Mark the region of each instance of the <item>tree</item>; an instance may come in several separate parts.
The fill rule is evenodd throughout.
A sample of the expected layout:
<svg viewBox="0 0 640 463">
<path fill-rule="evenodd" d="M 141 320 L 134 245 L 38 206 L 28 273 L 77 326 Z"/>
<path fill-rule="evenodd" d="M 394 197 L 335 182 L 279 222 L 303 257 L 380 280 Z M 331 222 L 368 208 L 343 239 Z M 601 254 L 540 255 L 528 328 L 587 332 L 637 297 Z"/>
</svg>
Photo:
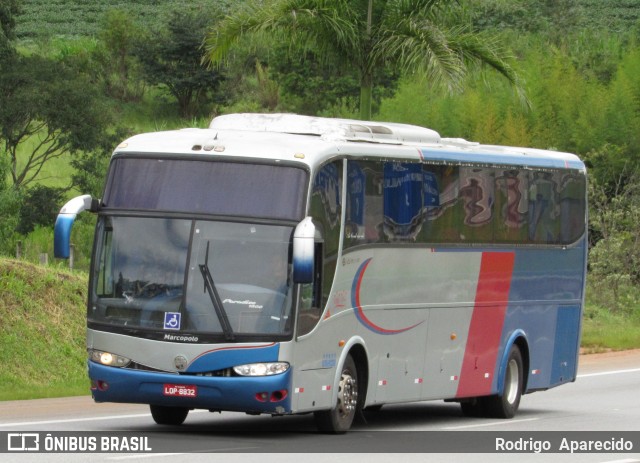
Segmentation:
<svg viewBox="0 0 640 463">
<path fill-rule="evenodd" d="M 592 176 L 589 186 L 590 209 L 589 214 L 590 239 L 592 243 L 589 254 L 589 266 L 591 275 L 595 277 L 590 282 L 597 290 L 592 298 L 603 305 L 615 310 L 630 306 L 626 299 L 631 289 L 640 283 L 640 236 L 637 231 L 637 225 L 640 220 L 640 181 L 638 181 L 638 166 L 627 165 L 617 171 L 617 179 L 607 179 L 607 184 L 602 183 L 602 176 Z M 632 306 L 638 306 L 636 301 Z"/>
<path fill-rule="evenodd" d="M 17 0 L 0 0 L 0 69 L 2 69 L 2 62 L 9 58 L 13 53 L 13 49 L 10 44 L 10 40 L 14 39 L 15 17 L 19 12 L 19 6 Z"/>
<path fill-rule="evenodd" d="M 404 73 L 418 73 L 433 84 L 442 85 L 450 91 L 460 90 L 464 76 L 472 63 L 487 65 L 506 77 L 522 95 L 517 75 L 508 62 L 510 57 L 493 37 L 471 31 L 459 0 L 330 0 L 252 0 L 246 2 L 235 12 L 210 29 L 204 44 L 206 58 L 211 65 L 220 65 L 234 44 L 246 34 L 270 35 L 290 43 L 301 43 L 323 54 L 340 56 L 343 65 L 357 67 L 360 83 L 360 111 L 362 119 L 371 119 L 371 102 L 374 72 L 389 63 Z"/>
<path fill-rule="evenodd" d="M 7 185 L 8 173 L 8 165 L 5 159 L 0 156 L 0 255 L 14 252 L 15 243 L 14 238 L 18 221 L 19 212 L 21 204 L 21 193 L 11 188 Z"/>
<path fill-rule="evenodd" d="M 98 63 L 101 71 L 100 79 L 104 84 L 106 93 L 114 98 L 124 101 L 139 101 L 144 91 L 144 85 L 139 76 L 139 64 L 134 56 L 133 51 L 140 38 L 140 29 L 130 14 L 120 10 L 109 10 L 104 19 L 104 25 L 98 35 L 99 39 L 98 46 L 92 55 Z"/>
<path fill-rule="evenodd" d="M 15 56 L 0 75 L 0 154 L 8 165 L 9 174 L 13 189 L 20 189 L 36 179 L 45 165 L 52 159 L 98 149 L 106 149 L 106 129 L 110 123 L 108 113 L 100 102 L 99 95 L 88 80 L 66 64 L 35 56 Z"/>
<path fill-rule="evenodd" d="M 205 35 L 207 26 L 210 22 L 210 16 L 201 13 L 174 11 L 161 30 L 154 32 L 152 36 L 141 42 L 137 55 L 141 62 L 145 79 L 151 84 L 164 86 L 172 96 L 176 98 L 181 116 L 188 117 L 194 116 L 202 103 L 211 101 L 212 92 L 217 89 L 223 78 L 220 72 L 209 70 L 202 64 L 202 54 L 201 45 Z"/>
<path fill-rule="evenodd" d="M 49 187 L 42 185 L 36 185 L 25 192 L 20 206 L 19 217 L 19 221 L 16 227 L 16 231 L 22 235 L 26 235 L 33 231 L 37 225 L 49 227 L 55 222 L 56 216 L 61 204 L 64 204 L 65 193 L 64 189 Z"/>
<path fill-rule="evenodd" d="M 269 68 L 272 78 L 277 81 L 282 91 L 281 100 L 284 107 L 288 110 L 304 114 L 317 115 L 325 113 L 333 113 L 343 107 L 352 113 L 357 111 L 359 92 L 359 79 L 357 70 L 349 66 L 335 65 L 340 60 L 335 57 L 319 56 L 312 50 L 306 49 L 301 45 L 295 48 L 287 44 L 271 47 L 269 54 Z M 376 70 L 373 83 L 372 106 L 376 112 L 383 97 L 392 97 L 397 89 L 399 75 L 388 67 Z"/>
</svg>

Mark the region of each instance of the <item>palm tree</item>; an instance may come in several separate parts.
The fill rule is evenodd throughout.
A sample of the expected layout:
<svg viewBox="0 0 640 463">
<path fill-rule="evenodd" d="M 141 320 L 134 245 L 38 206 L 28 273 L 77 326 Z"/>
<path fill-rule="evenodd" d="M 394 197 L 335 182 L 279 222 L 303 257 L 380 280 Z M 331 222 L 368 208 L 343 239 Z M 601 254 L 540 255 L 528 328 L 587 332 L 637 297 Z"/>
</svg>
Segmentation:
<svg viewBox="0 0 640 463">
<path fill-rule="evenodd" d="M 473 64 L 486 65 L 503 75 L 514 87 L 520 96 L 524 95 L 516 73 L 509 64 L 510 56 L 495 39 L 472 31 L 468 23 L 464 21 L 463 10 L 459 0 L 247 0 L 240 8 L 209 31 L 204 44 L 205 58 L 212 66 L 222 62 L 235 42 L 246 35 L 266 35 L 316 49 L 322 56 L 338 56 L 344 65 L 356 66 L 360 76 L 360 117 L 365 120 L 371 119 L 371 103 L 374 73 L 383 66 L 392 65 L 405 74 L 415 73 L 435 85 L 441 85 L 451 92 L 461 89 L 463 78 Z"/>
</svg>

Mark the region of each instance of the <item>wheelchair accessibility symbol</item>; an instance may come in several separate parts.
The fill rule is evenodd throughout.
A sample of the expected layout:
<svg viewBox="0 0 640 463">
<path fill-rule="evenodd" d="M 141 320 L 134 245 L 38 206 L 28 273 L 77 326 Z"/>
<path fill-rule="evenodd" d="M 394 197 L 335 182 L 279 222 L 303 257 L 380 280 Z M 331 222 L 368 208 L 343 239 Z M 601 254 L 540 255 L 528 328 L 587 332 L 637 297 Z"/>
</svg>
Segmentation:
<svg viewBox="0 0 640 463">
<path fill-rule="evenodd" d="M 181 322 L 181 314 L 174 312 L 166 312 L 164 315 L 164 330 L 179 330 Z"/>
</svg>

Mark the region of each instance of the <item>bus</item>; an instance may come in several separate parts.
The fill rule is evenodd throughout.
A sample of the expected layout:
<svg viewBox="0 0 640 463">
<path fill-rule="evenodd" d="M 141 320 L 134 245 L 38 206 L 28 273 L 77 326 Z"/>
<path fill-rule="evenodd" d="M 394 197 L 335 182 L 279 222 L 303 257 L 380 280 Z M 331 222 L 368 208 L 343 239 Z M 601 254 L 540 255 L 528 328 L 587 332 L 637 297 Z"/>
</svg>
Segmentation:
<svg viewBox="0 0 640 463">
<path fill-rule="evenodd" d="M 73 220 L 84 209 L 97 215 L 87 306 L 88 371 L 94 401 L 148 404 L 157 424 L 180 425 L 192 409 L 278 415 L 313 413 L 320 432 L 345 433 L 362 411 L 390 404 L 435 400 L 460 403 L 462 415 L 513 418 L 523 394 L 544 390 L 576 380 L 586 272 L 587 241 L 586 165 L 574 154 L 525 148 L 486 145 L 442 136 L 432 130 L 412 125 L 279 114 L 230 114 L 214 118 L 207 129 L 192 128 L 137 135 L 119 144 L 112 156 L 101 200 L 82 195 L 64 205 L 56 221 L 54 239 L 56 257 L 68 257 Z"/>
</svg>

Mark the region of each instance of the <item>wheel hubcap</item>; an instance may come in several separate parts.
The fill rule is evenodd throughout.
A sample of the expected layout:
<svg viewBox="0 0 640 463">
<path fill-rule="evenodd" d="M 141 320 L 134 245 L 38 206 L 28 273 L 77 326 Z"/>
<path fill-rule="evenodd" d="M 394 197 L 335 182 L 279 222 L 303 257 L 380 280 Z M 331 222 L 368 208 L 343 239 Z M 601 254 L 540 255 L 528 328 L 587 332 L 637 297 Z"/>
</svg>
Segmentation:
<svg viewBox="0 0 640 463">
<path fill-rule="evenodd" d="M 347 372 L 342 374 L 338 396 L 338 410 L 342 416 L 347 416 L 355 411 L 357 403 L 357 385 L 355 379 Z"/>
<path fill-rule="evenodd" d="M 515 359 L 511 359 L 508 364 L 506 383 L 506 397 L 509 404 L 515 403 L 518 393 L 519 382 L 519 378 L 518 365 Z"/>
</svg>

